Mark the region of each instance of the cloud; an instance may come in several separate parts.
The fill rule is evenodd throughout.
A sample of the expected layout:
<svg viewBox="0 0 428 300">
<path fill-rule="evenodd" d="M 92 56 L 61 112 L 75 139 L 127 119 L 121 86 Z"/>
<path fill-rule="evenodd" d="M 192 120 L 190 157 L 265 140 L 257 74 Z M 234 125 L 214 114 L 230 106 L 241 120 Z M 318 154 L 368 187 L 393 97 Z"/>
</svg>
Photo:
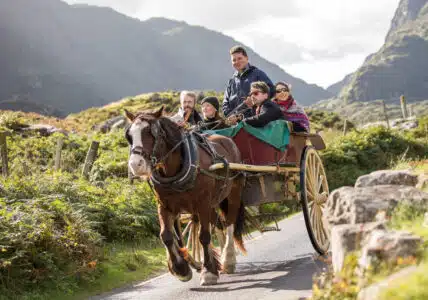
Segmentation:
<svg viewBox="0 0 428 300">
<path fill-rule="evenodd" d="M 300 12 L 296 5 L 295 0 L 291 1 L 283 1 L 267 0 L 262 2 L 258 0 L 234 1 L 224 0 L 209 1 L 191 0 L 183 0 L 179 1 L 169 0 L 158 1 L 140 0 L 64 0 L 70 4 L 77 3 L 84 3 L 101 6 L 109 6 L 121 12 L 144 20 L 153 17 L 164 17 L 187 22 L 192 25 L 200 25 L 212 29 L 220 31 L 241 27 L 256 21 L 263 16 L 279 17 L 298 16 Z"/>
<path fill-rule="evenodd" d="M 357 1 L 327 0 L 320 1 L 310 0 L 290 0 L 284 1 L 268 0 L 228 1 L 224 0 L 210 1 L 185 0 L 181 1 L 163 0 L 65 0 L 70 3 L 85 3 L 104 6 L 110 6 L 123 13 L 143 20 L 152 17 L 164 17 L 184 21 L 192 25 L 199 25 L 222 32 L 249 46 L 264 58 L 279 65 L 289 72 L 311 83 L 325 85 L 325 78 L 331 77 L 311 70 L 311 66 L 318 65 L 322 70 L 336 68 L 330 72 L 335 72 L 334 79 L 340 72 L 342 77 L 356 69 L 366 56 L 378 50 L 383 43 L 395 10 L 400 0 L 361 0 Z"/>
</svg>

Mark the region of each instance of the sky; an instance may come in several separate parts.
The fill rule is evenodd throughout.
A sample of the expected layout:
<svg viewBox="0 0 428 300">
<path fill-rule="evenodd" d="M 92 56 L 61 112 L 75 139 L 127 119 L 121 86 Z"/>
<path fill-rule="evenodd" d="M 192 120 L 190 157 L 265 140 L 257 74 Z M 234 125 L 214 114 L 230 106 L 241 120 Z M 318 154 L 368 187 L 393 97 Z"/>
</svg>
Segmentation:
<svg viewBox="0 0 428 300">
<path fill-rule="evenodd" d="M 231 1 L 227 0 L 119 0 L 64 0 L 70 4 L 79 3 L 110 7 L 124 14 L 143 20 L 153 17 L 163 17 L 186 22 L 191 25 L 198 25 L 221 32 L 250 47 L 265 59 L 277 64 L 288 73 L 307 82 L 326 87 L 341 80 L 346 75 L 355 71 L 369 54 L 377 51 L 382 45 L 389 29 L 392 18 L 400 0 L 263 0 Z"/>
</svg>

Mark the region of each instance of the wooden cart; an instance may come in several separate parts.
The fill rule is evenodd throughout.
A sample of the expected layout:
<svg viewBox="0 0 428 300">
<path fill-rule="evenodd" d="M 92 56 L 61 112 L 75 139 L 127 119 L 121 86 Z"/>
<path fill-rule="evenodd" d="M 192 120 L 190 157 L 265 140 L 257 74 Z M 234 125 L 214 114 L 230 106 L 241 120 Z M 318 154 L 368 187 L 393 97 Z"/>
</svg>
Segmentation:
<svg viewBox="0 0 428 300">
<path fill-rule="evenodd" d="M 297 201 L 301 204 L 308 235 L 315 250 L 322 255 L 328 251 L 330 243 L 330 233 L 325 219 L 324 210 L 325 204 L 329 195 L 329 189 L 326 174 L 321 159 L 316 150 L 326 149 L 322 137 L 317 134 L 310 134 L 293 132 L 289 123 L 290 137 L 289 144 L 286 150 L 282 152 L 251 135 L 244 130 L 240 130 L 233 139 L 240 150 L 243 160 L 243 164 L 229 163 L 229 170 L 242 171 L 246 179 L 243 195 L 243 201 L 247 207 L 276 202 Z M 182 215 L 181 220 L 185 223 L 182 235 L 193 258 L 197 261 L 201 260 L 201 246 L 198 238 L 199 224 L 196 220 L 192 220 L 190 215 Z M 214 236 L 217 240 L 221 248 L 224 242 L 224 234 L 217 229 Z M 223 163 L 217 163 L 210 166 L 210 172 L 224 168 Z"/>
</svg>

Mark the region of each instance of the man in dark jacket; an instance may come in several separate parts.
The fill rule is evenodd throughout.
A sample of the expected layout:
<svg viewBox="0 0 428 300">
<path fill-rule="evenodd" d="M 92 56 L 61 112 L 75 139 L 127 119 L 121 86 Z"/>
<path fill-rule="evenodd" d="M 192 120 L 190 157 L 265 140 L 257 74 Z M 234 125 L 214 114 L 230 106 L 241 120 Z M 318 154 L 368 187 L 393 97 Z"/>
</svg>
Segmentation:
<svg viewBox="0 0 428 300">
<path fill-rule="evenodd" d="M 272 121 L 280 119 L 284 119 L 283 113 L 278 105 L 269 99 L 269 87 L 265 82 L 259 81 L 257 82 L 253 82 L 251 85 L 250 97 L 237 107 L 236 112 L 237 114 L 241 113 L 245 111 L 249 108 L 255 107 L 255 115 L 248 117 L 244 117 L 242 121 L 254 127 L 263 127 Z M 235 124 L 239 121 L 237 116 L 233 114 L 228 120 L 230 124 Z"/>
<path fill-rule="evenodd" d="M 222 107 L 225 116 L 229 116 L 233 110 L 247 98 L 250 91 L 250 87 L 253 82 L 262 81 L 268 85 L 270 90 L 269 98 L 274 97 L 274 87 L 272 82 L 266 74 L 261 70 L 249 64 L 247 52 L 242 46 L 235 46 L 231 48 L 230 52 L 232 64 L 236 71 L 233 76 L 229 81 L 224 95 L 224 99 Z M 248 117 L 255 114 L 253 110 L 249 109 L 243 114 Z"/>
</svg>

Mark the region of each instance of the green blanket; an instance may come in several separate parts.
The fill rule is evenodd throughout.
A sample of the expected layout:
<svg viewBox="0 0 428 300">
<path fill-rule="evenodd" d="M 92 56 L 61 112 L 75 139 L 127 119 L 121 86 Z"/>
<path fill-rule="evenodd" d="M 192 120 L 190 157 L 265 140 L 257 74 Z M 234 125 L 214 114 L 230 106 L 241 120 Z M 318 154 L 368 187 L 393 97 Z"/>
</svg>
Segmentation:
<svg viewBox="0 0 428 300">
<path fill-rule="evenodd" d="M 234 136 L 242 129 L 264 142 L 268 143 L 281 151 L 284 151 L 289 142 L 289 138 L 290 134 L 285 120 L 277 120 L 271 122 L 264 127 L 260 128 L 253 127 L 243 122 L 238 123 L 237 125 L 232 127 L 219 130 L 210 130 L 204 131 L 204 133 L 213 134 L 217 134 L 230 137 Z"/>
</svg>

